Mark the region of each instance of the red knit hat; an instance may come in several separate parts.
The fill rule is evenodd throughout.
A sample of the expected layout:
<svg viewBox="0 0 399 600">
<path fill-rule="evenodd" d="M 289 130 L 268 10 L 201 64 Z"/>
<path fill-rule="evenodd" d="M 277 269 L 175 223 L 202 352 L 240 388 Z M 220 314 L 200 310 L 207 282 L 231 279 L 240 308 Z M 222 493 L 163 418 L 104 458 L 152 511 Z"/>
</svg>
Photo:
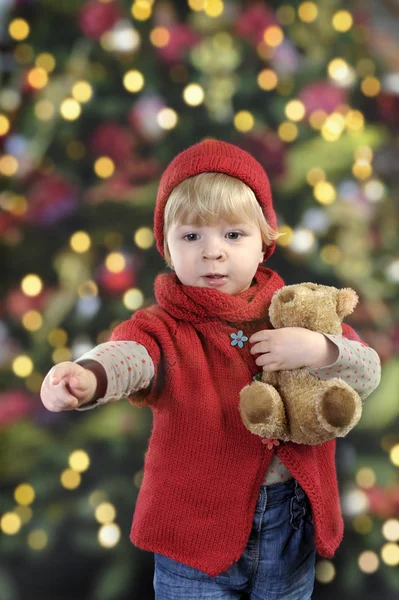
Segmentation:
<svg viewBox="0 0 399 600">
<path fill-rule="evenodd" d="M 277 229 L 277 221 L 273 206 L 269 180 L 262 166 L 252 155 L 235 145 L 214 139 L 207 139 L 188 148 L 177 155 L 167 167 L 161 178 L 158 190 L 154 215 L 154 233 L 158 250 L 164 258 L 164 238 L 163 234 L 164 222 L 164 211 L 166 203 L 172 190 L 185 179 L 206 172 L 216 172 L 223 173 L 240 179 L 252 189 L 261 207 L 267 222 L 273 229 Z M 274 251 L 276 243 L 274 240 L 265 252 L 265 261 Z"/>
</svg>

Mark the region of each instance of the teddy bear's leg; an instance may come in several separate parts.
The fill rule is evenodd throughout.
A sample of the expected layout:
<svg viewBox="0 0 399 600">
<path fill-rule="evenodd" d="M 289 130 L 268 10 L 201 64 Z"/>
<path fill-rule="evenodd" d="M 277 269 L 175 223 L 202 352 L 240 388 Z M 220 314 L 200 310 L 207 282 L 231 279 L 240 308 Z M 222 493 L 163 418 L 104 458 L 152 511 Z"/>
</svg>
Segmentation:
<svg viewBox="0 0 399 600">
<path fill-rule="evenodd" d="M 277 390 L 271 385 L 258 381 L 254 381 L 241 390 L 240 395 L 239 410 L 245 427 L 251 432 L 262 437 L 276 439 L 287 440 L 287 424 L 285 412 L 281 397 Z"/>
<path fill-rule="evenodd" d="M 346 435 L 356 424 L 360 418 L 362 410 L 362 403 L 358 394 L 344 381 L 338 378 L 324 382 L 328 384 L 327 388 L 319 398 L 318 415 L 319 422 L 329 431 L 340 437 Z"/>
</svg>

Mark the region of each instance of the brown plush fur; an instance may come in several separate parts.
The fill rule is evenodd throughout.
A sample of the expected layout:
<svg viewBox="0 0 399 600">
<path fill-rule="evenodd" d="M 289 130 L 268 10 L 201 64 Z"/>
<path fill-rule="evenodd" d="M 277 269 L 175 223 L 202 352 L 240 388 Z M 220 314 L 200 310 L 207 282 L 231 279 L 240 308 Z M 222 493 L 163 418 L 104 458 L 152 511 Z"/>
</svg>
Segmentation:
<svg viewBox="0 0 399 600">
<path fill-rule="evenodd" d="M 253 433 L 262 437 L 312 445 L 319 444 L 334 438 L 345 436 L 359 421 L 362 410 L 361 398 L 344 380 L 337 378 L 325 381 L 317 379 L 305 369 L 296 369 L 269 373 L 263 372 L 262 381 L 255 381 L 241 389 L 239 408 L 244 425 Z M 269 310 L 270 320 L 274 328 L 287 327 L 304 327 L 315 331 L 334 334 L 342 334 L 341 321 L 353 311 L 358 301 L 357 294 L 350 288 L 341 289 L 310 283 L 305 283 L 283 287 L 274 294 Z"/>
</svg>

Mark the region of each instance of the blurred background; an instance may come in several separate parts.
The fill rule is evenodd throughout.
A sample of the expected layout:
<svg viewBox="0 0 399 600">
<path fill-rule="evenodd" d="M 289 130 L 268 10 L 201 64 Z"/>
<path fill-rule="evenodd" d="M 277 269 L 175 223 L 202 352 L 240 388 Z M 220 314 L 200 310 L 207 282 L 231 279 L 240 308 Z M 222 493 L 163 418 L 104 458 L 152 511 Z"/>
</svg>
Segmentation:
<svg viewBox="0 0 399 600">
<path fill-rule="evenodd" d="M 399 358 L 399 241 L 398 232 L 399 142 L 399 12 L 398 0 L 250 2 L 227 0 L 0 0 L 0 486 L 0 600 L 152 600 L 153 554 L 134 549 L 129 540 L 131 519 L 142 476 L 142 467 L 151 427 L 151 410 L 135 408 L 125 401 L 87 413 L 50 413 L 41 406 L 39 394 L 42 379 L 54 363 L 77 358 L 95 344 L 106 341 L 112 328 L 139 308 L 154 303 L 153 281 L 166 267 L 154 246 L 152 223 L 157 184 L 164 167 L 176 153 L 207 136 L 230 141 L 251 152 L 269 173 L 282 236 L 269 265 L 283 276 L 287 284 L 309 281 L 356 289 L 361 303 L 347 322 L 380 354 L 383 370 L 381 385 L 366 401 L 362 421 L 347 438 L 338 441 L 337 461 L 346 537 L 333 560 L 317 559 L 315 599 L 391 599 L 399 597 Z"/>
</svg>

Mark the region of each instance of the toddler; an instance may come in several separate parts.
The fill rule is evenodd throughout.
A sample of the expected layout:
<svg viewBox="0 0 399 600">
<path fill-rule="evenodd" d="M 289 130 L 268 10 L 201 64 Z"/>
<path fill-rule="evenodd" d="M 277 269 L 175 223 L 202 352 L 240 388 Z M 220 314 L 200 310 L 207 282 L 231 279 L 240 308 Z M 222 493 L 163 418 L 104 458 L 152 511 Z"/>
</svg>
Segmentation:
<svg viewBox="0 0 399 600">
<path fill-rule="evenodd" d="M 144 475 L 134 512 L 131 540 L 138 547 L 155 553 L 154 589 L 157 600 L 239 599 L 245 594 L 252 600 L 308 600 L 312 595 L 316 550 L 322 557 L 332 557 L 342 538 L 343 530 L 335 465 L 335 440 L 314 447 L 273 440 L 267 445 L 243 426 L 238 409 L 240 390 L 260 372 L 304 367 L 317 379 L 343 377 L 364 399 L 379 385 L 380 365 L 377 353 L 364 344 L 349 326 L 342 324 L 342 336 L 319 333 L 300 328 L 271 329 L 267 313 L 273 293 L 285 284 L 278 274 L 261 264 L 274 253 L 278 233 L 269 182 L 264 169 L 251 155 L 230 143 L 209 139 L 190 147 L 176 156 L 162 175 L 156 201 L 154 227 L 157 248 L 173 272 L 157 275 L 154 286 L 157 304 L 136 311 L 131 318 L 116 327 L 109 342 L 99 345 L 75 362 L 63 362 L 53 367 L 44 380 L 40 396 L 48 410 L 85 410 L 126 397 L 136 405 L 152 407 L 153 427 L 144 466 Z"/>
</svg>

